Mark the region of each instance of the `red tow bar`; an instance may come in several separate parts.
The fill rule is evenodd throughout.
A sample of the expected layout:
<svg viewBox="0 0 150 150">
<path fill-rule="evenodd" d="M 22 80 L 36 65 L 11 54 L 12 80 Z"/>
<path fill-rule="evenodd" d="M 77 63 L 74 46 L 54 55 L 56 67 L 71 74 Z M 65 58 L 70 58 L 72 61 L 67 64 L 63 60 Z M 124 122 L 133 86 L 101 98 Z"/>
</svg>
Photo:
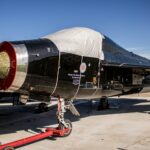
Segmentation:
<svg viewBox="0 0 150 150">
<path fill-rule="evenodd" d="M 2 145 L 0 145 L 0 150 L 12 150 L 17 147 L 19 147 L 33 142 L 37 142 L 36 141 L 44 139 L 48 137 L 54 137 L 52 136 L 62 137 L 64 136 L 66 132 L 68 132 L 69 129 L 65 128 L 67 129 L 63 129 L 61 130 L 57 128 L 47 128 L 45 131 L 45 132 L 29 137 L 22 139 L 12 142 Z"/>
</svg>

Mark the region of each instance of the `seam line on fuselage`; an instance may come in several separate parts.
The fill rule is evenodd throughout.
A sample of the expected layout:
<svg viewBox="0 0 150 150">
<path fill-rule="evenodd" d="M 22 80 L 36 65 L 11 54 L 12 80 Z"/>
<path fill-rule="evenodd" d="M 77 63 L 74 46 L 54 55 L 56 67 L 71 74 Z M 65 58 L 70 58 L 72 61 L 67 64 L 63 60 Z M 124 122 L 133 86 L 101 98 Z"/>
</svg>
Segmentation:
<svg viewBox="0 0 150 150">
<path fill-rule="evenodd" d="M 60 65 L 61 53 L 59 50 L 59 56 L 58 65 L 57 76 L 55 86 L 53 91 L 50 96 L 51 97 L 55 92 L 57 88 L 59 77 Z"/>
<path fill-rule="evenodd" d="M 81 72 L 80 70 L 80 75 L 79 84 L 76 92 L 72 99 L 75 99 L 79 91 L 81 83 Z M 83 56 L 82 56 L 80 65 L 82 64 L 83 60 Z M 79 67 L 80 67 L 81 66 L 79 66 Z"/>
</svg>

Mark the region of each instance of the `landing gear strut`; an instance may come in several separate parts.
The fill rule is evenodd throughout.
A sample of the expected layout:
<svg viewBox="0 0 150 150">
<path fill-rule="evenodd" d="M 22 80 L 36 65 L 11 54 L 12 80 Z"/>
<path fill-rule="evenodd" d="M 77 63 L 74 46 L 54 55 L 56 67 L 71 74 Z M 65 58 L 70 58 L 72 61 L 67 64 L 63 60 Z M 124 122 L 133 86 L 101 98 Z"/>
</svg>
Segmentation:
<svg viewBox="0 0 150 150">
<path fill-rule="evenodd" d="M 62 98 L 58 98 L 58 105 L 57 116 L 59 125 L 58 128 L 59 129 L 61 130 L 68 129 L 68 132 L 65 132 L 64 137 L 69 136 L 71 134 L 72 130 L 72 125 L 71 121 L 64 118 L 64 114 L 66 111 L 65 100 Z"/>
</svg>

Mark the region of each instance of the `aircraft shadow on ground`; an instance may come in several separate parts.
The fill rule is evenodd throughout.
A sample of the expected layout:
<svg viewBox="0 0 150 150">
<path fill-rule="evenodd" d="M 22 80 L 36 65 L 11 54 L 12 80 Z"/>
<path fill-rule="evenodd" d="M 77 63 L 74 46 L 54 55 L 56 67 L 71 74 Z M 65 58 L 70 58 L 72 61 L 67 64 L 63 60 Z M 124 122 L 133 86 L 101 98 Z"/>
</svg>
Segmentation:
<svg viewBox="0 0 150 150">
<path fill-rule="evenodd" d="M 56 124 L 57 126 L 56 112 L 57 108 L 56 105 L 50 107 L 50 111 L 48 112 L 40 113 L 42 114 L 35 113 L 35 106 L 34 105 L 30 106 L 27 106 L 19 108 L 19 111 L 16 106 L 14 111 L 13 108 L 9 109 L 8 113 L 1 113 L 3 114 L 2 116 L 0 111 L 0 121 L 1 119 L 0 126 L 0 135 L 2 134 L 6 134 L 15 133 L 22 130 L 33 133 L 37 133 L 41 132 L 41 128 L 45 128 Z M 122 98 L 118 100 L 116 99 L 111 99 L 109 100 L 110 104 L 110 109 L 105 110 L 97 111 L 98 102 L 94 101 L 92 102 L 87 100 L 86 102 L 84 99 L 84 103 L 82 103 L 76 106 L 76 107 L 80 113 L 80 117 L 73 116 L 69 110 L 65 115 L 65 118 L 70 120 L 73 122 L 79 121 L 82 118 L 98 115 L 105 115 L 127 113 L 132 113 L 136 112 L 143 113 L 149 113 L 150 111 L 150 101 L 149 101 L 145 99 L 130 99 Z M 13 123 L 13 121 L 11 122 L 15 117 L 19 119 L 23 118 L 21 114 L 22 112 L 25 117 L 25 119 L 18 121 L 17 121 Z M 7 124 L 6 120 L 8 119 L 11 123 Z M 1 125 L 5 120 L 6 125 Z M 4 107 L 3 110 L 5 109 Z"/>
</svg>

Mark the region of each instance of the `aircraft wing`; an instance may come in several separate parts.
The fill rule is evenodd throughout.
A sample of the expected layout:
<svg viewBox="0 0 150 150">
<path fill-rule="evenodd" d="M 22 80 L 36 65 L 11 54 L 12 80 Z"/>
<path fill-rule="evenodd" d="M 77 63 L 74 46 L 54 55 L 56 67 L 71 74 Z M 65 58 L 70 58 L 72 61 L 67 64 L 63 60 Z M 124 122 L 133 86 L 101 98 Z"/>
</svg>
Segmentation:
<svg viewBox="0 0 150 150">
<path fill-rule="evenodd" d="M 130 52 L 121 47 L 114 42 L 112 40 L 105 36 L 105 39 L 103 41 L 103 46 L 104 58 L 105 58 L 103 62 L 102 61 L 102 65 L 107 66 L 121 67 L 132 68 L 137 68 L 150 69 L 150 60 L 148 59 L 133 53 L 134 52 Z"/>
</svg>

